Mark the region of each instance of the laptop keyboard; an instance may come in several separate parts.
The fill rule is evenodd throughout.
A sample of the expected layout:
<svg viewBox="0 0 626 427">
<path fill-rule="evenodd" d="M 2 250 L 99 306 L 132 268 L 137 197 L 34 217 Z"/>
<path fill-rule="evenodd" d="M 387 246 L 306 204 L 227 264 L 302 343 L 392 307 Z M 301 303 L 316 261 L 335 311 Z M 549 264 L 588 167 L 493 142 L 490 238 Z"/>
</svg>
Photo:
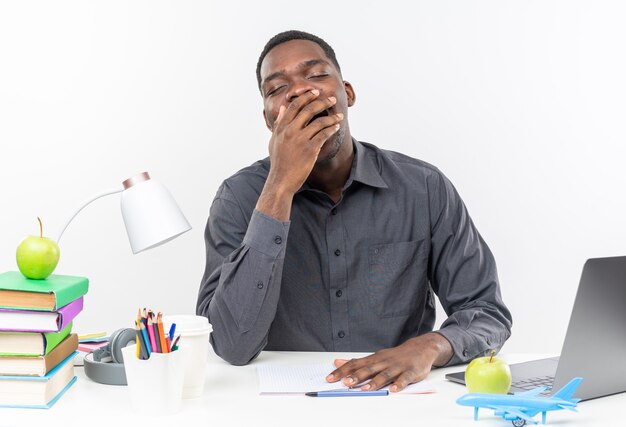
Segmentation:
<svg viewBox="0 0 626 427">
<path fill-rule="evenodd" d="M 513 382 L 511 386 L 524 390 L 531 390 L 540 387 L 546 386 L 549 388 L 545 391 L 548 392 L 550 390 L 554 381 L 554 376 L 544 376 L 542 377 L 538 377 L 521 380 Z"/>
</svg>

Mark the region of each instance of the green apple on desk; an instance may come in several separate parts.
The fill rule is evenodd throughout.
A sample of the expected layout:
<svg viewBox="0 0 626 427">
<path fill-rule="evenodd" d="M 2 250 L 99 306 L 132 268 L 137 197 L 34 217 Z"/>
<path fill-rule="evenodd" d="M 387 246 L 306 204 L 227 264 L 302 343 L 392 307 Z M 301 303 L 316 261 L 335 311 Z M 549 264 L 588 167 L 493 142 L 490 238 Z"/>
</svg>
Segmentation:
<svg viewBox="0 0 626 427">
<path fill-rule="evenodd" d="M 508 393 L 512 380 L 510 369 L 507 363 L 503 360 L 494 356 L 495 349 L 490 356 L 477 358 L 471 361 L 467 367 L 465 373 L 465 380 L 469 393 L 487 393 L 504 394 Z"/>
<path fill-rule="evenodd" d="M 43 236 L 43 227 L 40 218 L 38 217 L 40 228 L 40 236 L 28 236 L 17 246 L 16 259 L 20 272 L 26 277 L 30 279 L 45 279 L 53 272 L 56 267 L 60 257 L 60 251 L 55 241 Z"/>
</svg>

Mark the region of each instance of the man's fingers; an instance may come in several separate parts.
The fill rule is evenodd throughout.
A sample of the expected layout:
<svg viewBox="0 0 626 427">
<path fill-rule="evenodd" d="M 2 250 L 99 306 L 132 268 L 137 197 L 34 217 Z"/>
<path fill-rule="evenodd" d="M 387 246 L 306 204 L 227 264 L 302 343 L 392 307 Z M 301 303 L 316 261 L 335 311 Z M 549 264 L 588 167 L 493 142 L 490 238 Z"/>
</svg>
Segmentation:
<svg viewBox="0 0 626 427">
<path fill-rule="evenodd" d="M 355 387 L 374 377 L 380 372 L 385 369 L 386 365 L 383 363 L 378 363 L 376 364 L 370 363 L 363 366 L 359 369 L 350 374 L 343 381 L 345 385 L 351 387 Z"/>
<path fill-rule="evenodd" d="M 324 129 L 332 126 L 342 121 L 344 117 L 343 113 L 338 113 L 329 116 L 321 117 L 317 119 L 312 122 L 305 128 L 305 132 L 307 132 L 311 140 L 318 132 Z"/>
<path fill-rule="evenodd" d="M 389 389 L 392 392 L 398 392 L 410 385 L 422 379 L 416 376 L 414 372 L 409 370 L 402 373 L 392 384 Z"/>
<path fill-rule="evenodd" d="M 341 363 L 341 365 L 327 376 L 326 379 L 329 382 L 336 382 L 350 374 L 360 368 L 362 364 L 364 359 L 352 359 L 349 361 L 345 361 L 345 363 Z M 334 362 L 337 364 L 337 361 Z"/>
<path fill-rule="evenodd" d="M 377 390 L 389 384 L 395 380 L 401 373 L 391 368 L 386 368 L 381 371 L 367 384 L 361 387 L 362 390 Z"/>
<path fill-rule="evenodd" d="M 286 109 L 287 108 L 283 105 L 281 105 L 279 109 L 279 112 L 274 122 L 274 128 L 278 125 L 283 116 Z"/>
<path fill-rule="evenodd" d="M 319 94 L 319 90 L 315 89 L 306 92 L 299 96 L 288 105 L 285 112 L 285 116 L 284 120 L 288 123 L 292 122 L 298 115 L 303 108 L 316 98 L 317 98 Z"/>
<path fill-rule="evenodd" d="M 327 140 L 340 129 L 340 124 L 336 124 L 324 129 L 317 133 L 314 138 L 311 139 L 311 142 L 320 149 Z"/>
<path fill-rule="evenodd" d="M 336 359 L 335 358 L 334 363 L 335 368 L 338 368 L 342 366 L 349 361 L 345 359 Z"/>
<path fill-rule="evenodd" d="M 317 99 L 309 102 L 303 106 L 298 114 L 293 121 L 294 126 L 303 129 L 310 123 L 314 116 L 326 110 L 335 105 L 337 101 L 336 98 L 331 96 L 332 97 L 321 99 Z"/>
</svg>

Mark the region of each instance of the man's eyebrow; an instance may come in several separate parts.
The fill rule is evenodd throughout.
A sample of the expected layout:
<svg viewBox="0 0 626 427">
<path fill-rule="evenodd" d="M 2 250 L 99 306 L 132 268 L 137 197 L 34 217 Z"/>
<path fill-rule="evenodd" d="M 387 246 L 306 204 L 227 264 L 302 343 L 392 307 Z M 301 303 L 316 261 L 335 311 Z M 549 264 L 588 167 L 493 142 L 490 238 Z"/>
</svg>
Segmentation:
<svg viewBox="0 0 626 427">
<path fill-rule="evenodd" d="M 315 65 L 322 64 L 328 64 L 328 62 L 320 59 L 313 59 L 304 62 L 297 67 L 300 68 L 309 68 Z"/>
<path fill-rule="evenodd" d="M 313 59 L 302 62 L 295 68 L 300 69 L 309 68 L 319 64 L 330 64 L 326 61 L 321 59 Z M 268 82 L 279 77 L 283 76 L 285 73 L 285 69 L 281 69 L 269 75 L 263 80 L 262 85 L 264 85 Z"/>
</svg>

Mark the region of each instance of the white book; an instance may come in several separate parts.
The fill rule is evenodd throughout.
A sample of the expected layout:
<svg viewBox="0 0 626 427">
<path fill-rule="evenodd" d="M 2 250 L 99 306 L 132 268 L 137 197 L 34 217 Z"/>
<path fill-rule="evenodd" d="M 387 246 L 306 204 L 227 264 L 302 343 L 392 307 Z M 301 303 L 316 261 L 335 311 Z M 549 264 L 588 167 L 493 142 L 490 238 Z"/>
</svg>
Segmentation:
<svg viewBox="0 0 626 427">
<path fill-rule="evenodd" d="M 58 399 L 75 381 L 73 359 L 77 352 L 74 352 L 46 375 L 42 377 L 26 376 L 0 376 L 0 407 L 14 407 L 47 408 L 51 407 Z"/>
</svg>

